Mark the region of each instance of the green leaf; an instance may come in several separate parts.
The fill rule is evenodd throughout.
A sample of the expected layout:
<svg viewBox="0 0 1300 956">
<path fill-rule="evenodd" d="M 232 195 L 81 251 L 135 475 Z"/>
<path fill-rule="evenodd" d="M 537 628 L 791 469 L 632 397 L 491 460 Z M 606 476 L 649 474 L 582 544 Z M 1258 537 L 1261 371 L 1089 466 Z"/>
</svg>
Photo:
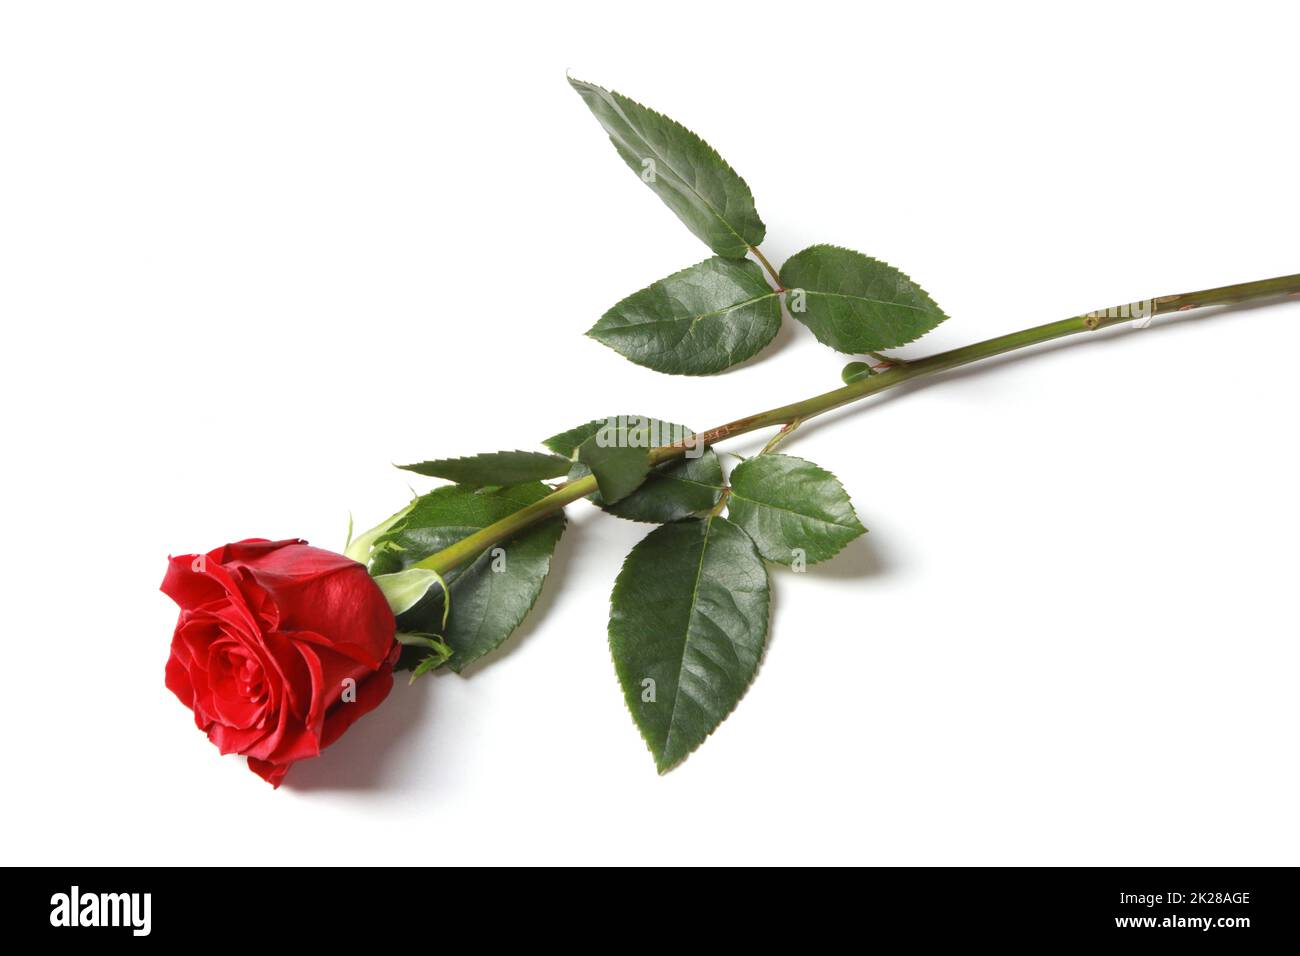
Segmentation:
<svg viewBox="0 0 1300 956">
<path fill-rule="evenodd" d="M 630 520 L 657 523 L 665 523 L 708 511 L 716 504 L 724 486 L 721 464 L 713 448 L 694 449 L 685 457 L 659 466 L 651 471 L 645 482 L 632 494 L 613 504 L 607 504 L 598 493 L 589 499 L 611 514 Z M 653 446 L 677 443 L 695 433 L 683 426 L 643 416 L 617 416 L 612 418 L 594 420 L 547 439 L 543 444 L 557 453 L 571 455 L 576 447 L 609 423 L 638 424 L 648 429 Z M 569 475 L 570 480 L 590 473 L 584 465 L 577 463 Z"/>
<path fill-rule="evenodd" d="M 407 514 L 414 505 L 412 503 L 379 524 L 358 536 L 353 538 L 351 515 L 349 519 L 349 526 L 348 539 L 345 545 L 344 555 L 362 564 L 368 563 L 374 542 L 391 528 Z"/>
<path fill-rule="evenodd" d="M 650 447 L 648 433 L 642 429 L 612 429 L 603 427 L 577 447 L 577 459 L 594 473 L 602 500 L 613 503 L 631 494 L 644 482 L 650 469 Z"/>
<path fill-rule="evenodd" d="M 653 523 L 666 523 L 707 512 L 717 503 L 724 487 L 724 481 L 720 461 L 712 449 L 707 449 L 700 458 L 675 460 L 653 469 L 642 486 L 630 495 L 611 505 L 605 502 L 599 493 L 589 496 L 592 502 L 610 514 L 633 521 Z M 585 466 L 576 463 L 569 479 L 582 477 L 589 473 Z"/>
<path fill-rule="evenodd" d="M 734 708 L 752 680 L 762 655 L 768 626 L 769 588 L 766 569 L 747 534 L 721 516 L 662 525 L 637 544 L 626 559 L 612 592 L 608 642 L 629 709 L 662 774 L 698 747 Z"/>
<path fill-rule="evenodd" d="M 420 677 L 440 667 L 449 660 L 451 651 L 446 645 L 442 645 L 436 650 L 426 655 L 412 668 L 409 683 L 413 683 Z"/>
<path fill-rule="evenodd" d="M 845 365 L 841 373 L 842 381 L 846 384 L 851 384 L 875 374 L 870 364 L 865 362 L 855 361 Z"/>
<path fill-rule="evenodd" d="M 618 93 L 570 78 L 570 83 L 603 126 L 622 159 L 694 233 L 718 255 L 736 259 L 745 258 L 749 246 L 757 246 L 764 238 L 766 228 L 756 212 L 753 196 L 744 180 L 702 139 L 678 123 Z"/>
<path fill-rule="evenodd" d="M 643 416 L 612 416 L 607 419 L 596 419 L 566 430 L 543 440 L 542 444 L 553 452 L 573 459 L 577 447 L 597 432 L 606 422 L 615 421 L 620 418 L 649 421 Z"/>
<path fill-rule="evenodd" d="M 545 439 L 542 444 L 557 454 L 574 459 L 579 446 L 602 431 L 611 434 L 619 431 L 636 433 L 648 441 L 651 448 L 682 442 L 694 435 L 692 430 L 681 425 L 642 415 L 619 415 L 592 420 Z"/>
<path fill-rule="evenodd" d="M 788 455 L 767 454 L 753 457 L 737 466 L 730 475 L 731 493 L 728 502 L 728 517 L 748 533 L 765 559 L 789 565 L 795 562 L 797 550 L 802 551 L 805 563 L 811 564 L 830 558 L 866 530 L 859 522 L 847 493 L 834 475 L 806 460 Z"/>
<path fill-rule="evenodd" d="M 399 572 L 374 576 L 373 580 L 383 593 L 394 615 L 400 615 L 418 604 L 434 586 L 445 587 L 445 583 L 437 571 L 413 567 Z"/>
<path fill-rule="evenodd" d="M 453 654 L 453 650 L 439 639 L 437 635 L 432 634 L 398 631 L 395 636 L 399 644 L 404 645 L 395 670 L 411 670 L 410 683 L 414 683 L 419 677 L 441 666 L 449 660 Z"/>
<path fill-rule="evenodd" d="M 782 324 L 779 295 L 770 287 L 757 263 L 713 257 L 661 280 L 619 302 L 606 313 L 587 334 L 640 365 L 669 374 L 701 375 L 717 373 L 755 355 L 773 339 Z"/>
<path fill-rule="evenodd" d="M 404 631 L 396 631 L 395 640 L 404 647 L 415 647 L 424 650 L 436 650 L 445 646 L 438 640 L 438 635 L 429 633 Z M 451 656 L 449 648 L 446 656 Z"/>
<path fill-rule="evenodd" d="M 453 604 L 445 630 L 442 626 L 442 588 L 432 588 L 421 601 L 398 618 L 400 630 L 439 634 L 454 653 L 447 665 L 457 672 L 503 643 L 523 620 L 536 601 L 550 567 L 551 557 L 565 525 L 562 513 L 527 528 L 503 544 L 482 553 L 475 561 L 445 576 Z M 370 565 L 372 576 L 402 571 L 441 549 L 547 495 L 549 488 L 534 482 L 491 491 L 471 489 L 460 485 L 445 486 L 418 498 L 403 519 L 376 542 Z"/>
<path fill-rule="evenodd" d="M 427 461 L 397 467 L 424 475 L 443 478 L 463 485 L 482 486 L 506 486 L 561 476 L 569 470 L 570 462 L 564 458 L 539 452 L 515 450 L 481 454 L 467 457 Z"/>
<path fill-rule="evenodd" d="M 848 249 L 830 245 L 814 245 L 789 258 L 780 270 L 781 284 L 788 290 L 787 303 L 793 317 L 807 326 L 822 343 L 847 354 L 899 347 L 918 338 L 948 318 L 927 293 L 902 272 L 880 261 Z"/>
</svg>

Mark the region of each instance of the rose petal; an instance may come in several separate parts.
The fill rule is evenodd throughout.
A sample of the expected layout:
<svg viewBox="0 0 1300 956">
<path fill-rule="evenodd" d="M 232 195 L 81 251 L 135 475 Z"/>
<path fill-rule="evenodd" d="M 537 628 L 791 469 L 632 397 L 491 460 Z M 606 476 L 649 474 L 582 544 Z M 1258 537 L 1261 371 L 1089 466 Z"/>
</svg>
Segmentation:
<svg viewBox="0 0 1300 956">
<path fill-rule="evenodd" d="M 270 783 L 274 788 L 278 788 L 289 768 L 289 764 L 277 765 L 250 757 L 247 762 L 250 770 Z"/>
</svg>

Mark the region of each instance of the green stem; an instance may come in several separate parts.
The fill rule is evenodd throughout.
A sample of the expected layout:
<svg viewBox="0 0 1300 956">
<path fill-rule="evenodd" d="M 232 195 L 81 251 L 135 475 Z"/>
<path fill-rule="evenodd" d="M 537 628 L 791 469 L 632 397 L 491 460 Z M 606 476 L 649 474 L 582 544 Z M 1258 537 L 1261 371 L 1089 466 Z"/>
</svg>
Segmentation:
<svg viewBox="0 0 1300 956">
<path fill-rule="evenodd" d="M 681 456 L 698 442 L 710 446 L 727 439 L 772 426 L 789 426 L 912 380 L 1077 333 L 1093 331 L 1155 315 L 1217 305 L 1222 305 L 1300 294 L 1300 274 L 1200 291 L 1166 296 L 1045 324 L 894 366 L 878 374 L 804 400 L 757 413 L 702 432 L 687 441 L 652 449 L 652 464 L 660 464 Z M 482 551 L 513 536 L 519 531 L 597 490 L 594 476 L 589 475 L 560 486 L 544 498 L 434 554 L 415 565 L 444 574 L 477 556 Z"/>
<path fill-rule="evenodd" d="M 709 512 L 709 517 L 716 517 L 720 515 L 725 508 L 728 500 L 731 494 L 731 490 L 729 487 L 723 489 L 717 502 Z"/>
<path fill-rule="evenodd" d="M 778 272 L 769 261 L 757 246 L 749 246 L 751 252 L 752 252 L 774 282 L 778 291 L 784 291 Z"/>
<path fill-rule="evenodd" d="M 782 442 L 789 437 L 803 420 L 796 418 L 785 424 L 767 443 L 760 452 L 760 454 L 769 454 Z"/>
<path fill-rule="evenodd" d="M 567 505 L 596 491 L 597 487 L 594 475 L 588 475 L 566 483 L 544 497 L 520 510 L 481 529 L 417 563 L 414 567 L 427 568 L 445 574 L 476 557 L 485 550 L 507 539 L 532 524 L 561 510 Z"/>
</svg>

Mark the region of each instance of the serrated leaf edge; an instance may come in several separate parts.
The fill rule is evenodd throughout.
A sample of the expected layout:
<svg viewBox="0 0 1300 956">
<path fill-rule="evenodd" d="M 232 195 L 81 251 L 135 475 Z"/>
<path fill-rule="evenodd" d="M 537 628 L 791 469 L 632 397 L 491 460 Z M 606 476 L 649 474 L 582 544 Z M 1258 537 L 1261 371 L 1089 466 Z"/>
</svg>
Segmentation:
<svg viewBox="0 0 1300 956">
<path fill-rule="evenodd" d="M 746 248 L 751 248 L 761 243 L 766 236 L 766 225 L 758 212 L 752 189 L 744 178 L 701 136 L 680 122 L 622 93 L 571 76 L 566 78 L 574 89 L 578 90 L 579 84 L 599 91 L 609 97 L 617 97 L 625 100 L 659 119 L 671 124 L 692 135 L 719 164 L 732 173 L 748 192 L 754 209 L 754 214 L 763 234 L 757 237 L 753 245 L 740 235 L 713 205 L 698 192 L 688 179 L 679 172 L 647 142 L 656 156 L 660 158 L 672 173 L 688 187 L 691 191 Z M 635 124 L 627 117 L 617 100 L 612 103 L 629 125 L 635 128 Z M 723 256 L 715 251 L 720 257 L 735 260 L 744 259 L 745 256 Z M 606 131 L 607 136 L 617 149 L 619 143 Z"/>
<path fill-rule="evenodd" d="M 807 562 L 809 566 L 820 564 L 830 561 L 843 552 L 845 548 L 864 534 L 869 533 L 869 529 L 865 527 L 857 513 L 852 497 L 848 492 L 844 484 L 834 473 L 810 460 L 797 456 L 783 454 L 766 456 L 772 458 L 778 458 L 782 457 L 797 460 L 821 471 L 831 478 L 843 493 L 848 501 L 858 525 L 857 533 L 847 540 L 824 558 Z M 728 499 L 737 497 L 767 507 L 772 507 L 762 502 L 758 502 L 743 495 L 737 495 L 733 486 Z M 760 557 L 764 560 L 787 567 L 792 564 L 793 560 L 788 562 L 775 559 L 768 559 L 759 551 Z M 732 473 L 750 463 L 764 456 L 755 456 L 740 463 L 733 469 Z M 845 526 L 822 521 L 822 523 L 851 530 Z M 749 536 L 747 530 L 737 522 L 731 521 L 738 527 Z M 790 512 L 805 518 L 811 517 L 797 512 Z M 730 479 L 727 485 L 732 486 Z M 775 509 L 788 511 L 790 509 Z"/>
<path fill-rule="evenodd" d="M 866 254 L 851 248 L 830 243 L 817 243 L 791 255 L 782 266 L 782 270 L 792 260 L 806 252 L 822 248 L 833 249 L 850 253 L 892 269 L 914 286 L 935 309 L 940 317 L 934 324 L 910 339 L 890 344 L 874 344 L 870 346 L 871 350 L 900 348 L 918 340 L 931 332 L 950 317 L 938 304 L 926 289 L 919 284 L 907 273 L 886 261 Z M 791 313 L 793 317 L 811 331 L 820 343 L 841 354 L 852 355 L 867 350 L 858 348 L 852 351 L 844 351 L 824 339 L 796 313 Z M 869 301 L 863 297 L 846 295 L 841 293 L 826 293 L 808 289 L 802 289 L 808 295 L 821 295 Z M 783 286 L 787 285 L 785 278 L 779 274 Z M 896 305 L 896 303 L 881 303 L 889 305 Z M 787 293 L 793 289 L 787 288 Z"/>
<path fill-rule="evenodd" d="M 665 374 L 699 377 L 719 374 L 759 354 L 774 340 L 779 333 L 783 317 L 778 308 L 777 320 L 772 335 L 758 345 L 753 352 L 737 356 L 729 352 L 727 364 L 711 370 L 669 372 L 628 354 L 611 341 L 604 334 L 661 325 L 678 325 L 689 321 L 692 329 L 701 321 L 725 317 L 733 312 L 765 301 L 770 298 L 779 300 L 780 292 L 771 288 L 760 266 L 749 259 L 734 259 L 719 255 L 714 255 L 653 282 L 621 299 L 603 313 L 601 317 L 584 335 L 605 346 L 634 364 Z M 709 263 L 715 258 L 732 265 L 744 264 L 757 270 L 756 275 L 769 288 L 769 292 L 728 306 L 688 318 L 668 319 L 638 323 L 602 330 L 599 325 L 611 313 L 629 300 L 650 291 L 658 286 L 676 279 Z"/>
<path fill-rule="evenodd" d="M 618 669 L 607 627 L 607 647 L 625 705 L 633 724 L 654 761 L 658 775 L 662 776 L 678 766 L 699 749 L 735 711 L 757 678 L 764 664 L 771 629 L 772 583 L 765 560 L 753 540 L 743 528 L 728 519 L 716 516 L 705 519 L 694 518 L 682 520 L 724 520 L 739 531 L 749 543 L 764 571 L 767 585 L 765 607 L 765 621 L 762 641 L 754 671 L 732 705 L 698 743 L 671 764 L 661 764 L 659 756 L 637 720 L 629 690 L 623 687 L 618 679 Z M 656 527 L 638 542 L 623 560 L 609 597 L 610 615 L 612 620 L 613 604 L 623 572 L 635 548 L 657 530 Z M 701 566 L 707 546 L 701 551 Z"/>
<path fill-rule="evenodd" d="M 567 515 L 562 511 L 556 515 L 560 520 L 560 528 L 554 545 L 547 555 L 540 585 L 524 612 L 501 640 L 490 648 L 472 657 L 460 660 L 455 652 L 444 664 L 460 677 L 463 669 L 497 651 L 507 643 L 532 612 L 546 586 L 552 568 L 554 556 L 568 524 Z M 533 527 L 541 527 L 544 522 Z"/>
<path fill-rule="evenodd" d="M 395 465 L 395 467 L 428 477 L 440 478 L 468 488 L 481 488 L 490 486 L 444 478 L 444 476 L 431 474 L 417 470 L 420 466 L 442 463 L 452 464 L 475 461 L 492 455 L 513 454 L 520 454 L 539 457 L 554 457 L 557 461 L 566 459 L 551 449 L 550 453 L 521 449 L 511 449 L 449 458 L 431 459 L 424 462 L 417 462 L 406 465 Z M 512 483 L 521 484 L 531 480 L 542 481 L 546 478 L 557 477 L 565 472 L 562 471 L 554 475 Z"/>
</svg>

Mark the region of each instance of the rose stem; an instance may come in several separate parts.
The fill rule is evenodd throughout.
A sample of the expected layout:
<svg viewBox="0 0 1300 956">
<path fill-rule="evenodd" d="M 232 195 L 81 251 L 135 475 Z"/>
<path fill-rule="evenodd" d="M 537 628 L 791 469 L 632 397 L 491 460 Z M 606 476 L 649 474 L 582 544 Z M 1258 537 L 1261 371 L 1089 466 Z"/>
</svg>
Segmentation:
<svg viewBox="0 0 1300 956">
<path fill-rule="evenodd" d="M 1095 331 L 1135 319 L 1128 307 L 1118 307 L 1033 327 L 901 364 L 843 387 L 709 429 L 688 440 L 652 449 L 649 456 L 655 465 L 683 456 L 690 447 L 707 446 L 763 428 L 800 422 L 902 383 L 1077 333 Z M 590 475 L 563 484 L 548 495 L 415 564 L 445 574 L 496 544 L 508 539 L 521 530 L 597 490 L 595 477 Z M 1300 274 L 1162 297 L 1146 304 L 1150 316 L 1198 308 L 1260 300 L 1288 295 L 1300 295 Z"/>
</svg>

